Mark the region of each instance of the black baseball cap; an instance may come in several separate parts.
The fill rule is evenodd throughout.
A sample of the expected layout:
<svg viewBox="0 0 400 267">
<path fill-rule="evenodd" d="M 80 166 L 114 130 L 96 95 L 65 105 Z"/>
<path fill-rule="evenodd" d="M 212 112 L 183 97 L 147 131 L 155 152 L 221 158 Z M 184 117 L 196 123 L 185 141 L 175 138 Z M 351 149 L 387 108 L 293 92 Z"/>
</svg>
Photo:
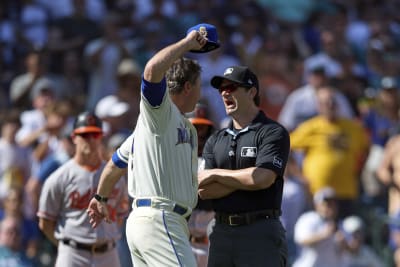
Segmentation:
<svg viewBox="0 0 400 267">
<path fill-rule="evenodd" d="M 248 88 L 255 87 L 258 92 L 259 88 L 259 85 L 257 76 L 247 67 L 245 66 L 232 66 L 227 68 L 224 72 L 223 76 L 214 76 L 211 80 L 211 85 L 218 90 L 221 84 L 224 79 L 234 82 L 241 85 L 242 86 Z"/>
<path fill-rule="evenodd" d="M 73 126 L 73 133 L 75 134 L 90 133 L 102 133 L 102 122 L 94 113 L 86 111 L 78 115 L 75 120 Z"/>
</svg>

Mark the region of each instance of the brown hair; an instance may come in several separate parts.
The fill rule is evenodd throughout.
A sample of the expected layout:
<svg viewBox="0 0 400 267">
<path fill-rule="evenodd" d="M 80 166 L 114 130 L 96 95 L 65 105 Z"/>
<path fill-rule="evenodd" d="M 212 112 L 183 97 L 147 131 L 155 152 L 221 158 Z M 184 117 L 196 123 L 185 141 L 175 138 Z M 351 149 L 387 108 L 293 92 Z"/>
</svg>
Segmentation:
<svg viewBox="0 0 400 267">
<path fill-rule="evenodd" d="M 181 92 L 183 88 L 185 83 L 188 82 L 194 84 L 200 76 L 201 70 L 201 66 L 194 60 L 186 58 L 181 58 L 176 60 L 166 73 L 167 87 L 171 94 L 177 94 Z"/>
</svg>

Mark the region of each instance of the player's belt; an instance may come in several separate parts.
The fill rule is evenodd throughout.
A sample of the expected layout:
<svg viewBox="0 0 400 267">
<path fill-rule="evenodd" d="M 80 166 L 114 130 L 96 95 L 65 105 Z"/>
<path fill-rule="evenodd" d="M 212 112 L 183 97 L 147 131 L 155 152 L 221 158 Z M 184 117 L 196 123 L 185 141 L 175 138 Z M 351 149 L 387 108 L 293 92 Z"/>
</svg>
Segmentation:
<svg viewBox="0 0 400 267">
<path fill-rule="evenodd" d="M 216 222 L 226 224 L 231 226 L 235 226 L 248 225 L 260 220 L 265 219 L 278 219 L 281 214 L 281 210 L 270 209 L 268 210 L 264 210 L 252 212 L 235 214 L 231 214 L 218 212 L 215 215 Z"/>
<path fill-rule="evenodd" d="M 172 203 L 170 206 L 169 203 L 162 202 L 156 201 L 158 200 L 153 200 L 150 198 L 137 198 L 139 199 L 135 199 L 135 203 L 136 207 L 151 207 L 159 209 L 165 209 L 170 210 L 188 219 L 190 214 L 189 209 L 182 206 L 176 203 Z M 166 204 L 168 205 L 163 205 Z"/>
<path fill-rule="evenodd" d="M 62 241 L 63 243 L 76 249 L 85 250 L 90 252 L 94 254 L 95 253 L 104 253 L 114 248 L 116 244 L 115 243 L 114 241 L 100 244 L 88 244 L 80 243 L 70 239 L 63 239 Z"/>
</svg>

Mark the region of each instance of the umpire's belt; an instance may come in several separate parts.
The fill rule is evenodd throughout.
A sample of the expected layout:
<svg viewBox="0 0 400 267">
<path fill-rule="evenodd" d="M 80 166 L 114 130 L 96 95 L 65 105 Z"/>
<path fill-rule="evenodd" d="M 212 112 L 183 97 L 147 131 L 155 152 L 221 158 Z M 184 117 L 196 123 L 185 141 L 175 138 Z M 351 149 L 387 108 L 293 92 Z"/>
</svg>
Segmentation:
<svg viewBox="0 0 400 267">
<path fill-rule="evenodd" d="M 235 226 L 248 225 L 253 223 L 259 220 L 266 219 L 278 219 L 281 214 L 281 210 L 269 209 L 267 210 L 263 210 L 251 212 L 246 213 L 232 214 L 217 212 L 215 216 L 216 222 L 226 224 L 231 226 Z"/>
<path fill-rule="evenodd" d="M 183 206 L 169 200 L 158 198 L 139 198 L 134 200 L 134 204 L 138 207 L 150 207 L 162 210 L 167 210 L 172 211 L 182 216 L 187 219 L 188 219 L 191 213 L 191 209 L 183 207 Z"/>
<path fill-rule="evenodd" d="M 114 248 L 116 244 L 115 243 L 114 241 L 100 244 L 88 244 L 80 243 L 70 239 L 63 239 L 62 241 L 63 243 L 76 249 L 84 250 L 88 251 L 92 253 L 104 253 Z"/>
</svg>

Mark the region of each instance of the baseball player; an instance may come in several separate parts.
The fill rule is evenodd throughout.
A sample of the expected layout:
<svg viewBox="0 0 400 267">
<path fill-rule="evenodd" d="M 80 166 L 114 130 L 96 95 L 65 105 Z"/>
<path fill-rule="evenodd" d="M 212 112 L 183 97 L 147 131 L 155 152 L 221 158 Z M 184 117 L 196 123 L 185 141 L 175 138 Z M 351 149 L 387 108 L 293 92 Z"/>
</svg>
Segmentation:
<svg viewBox="0 0 400 267">
<path fill-rule="evenodd" d="M 110 215 L 111 224 L 104 224 L 94 230 L 91 226 L 86 211 L 89 202 L 96 190 L 104 164 L 101 159 L 99 149 L 101 145 L 102 133 L 102 125 L 100 119 L 93 114 L 85 111 L 77 117 L 74 123 L 72 137 L 76 150 L 75 155 L 49 176 L 45 182 L 40 196 L 38 213 L 39 221 L 39 226 L 48 239 L 58 247 L 56 266 L 81 267 L 86 266 L 107 267 L 111 266 L 118 267 L 120 263 L 115 245 L 116 240 L 120 239 L 120 230 L 116 221 L 128 213 L 129 208 L 125 180 L 121 179 L 111 190 L 106 207 Z"/>
<path fill-rule="evenodd" d="M 193 60 L 182 57 L 187 51 L 209 51 L 216 48 L 216 28 L 208 24 L 201 24 L 189 29 L 186 37 L 156 53 L 145 66 L 141 87 L 140 113 L 134 133 L 117 151 L 107 165 L 101 177 L 96 199 L 92 199 L 88 209 L 93 227 L 98 227 L 103 219 L 109 220 L 107 211 L 102 200 L 109 195 L 111 187 L 119 178 L 124 167 L 128 166 L 128 190 L 134 199 L 133 208 L 127 221 L 126 233 L 134 266 L 197 266 L 189 241 L 189 231 L 187 221 L 197 201 L 197 134 L 194 127 L 183 114 L 193 110 L 200 96 L 200 66 Z"/>
</svg>

